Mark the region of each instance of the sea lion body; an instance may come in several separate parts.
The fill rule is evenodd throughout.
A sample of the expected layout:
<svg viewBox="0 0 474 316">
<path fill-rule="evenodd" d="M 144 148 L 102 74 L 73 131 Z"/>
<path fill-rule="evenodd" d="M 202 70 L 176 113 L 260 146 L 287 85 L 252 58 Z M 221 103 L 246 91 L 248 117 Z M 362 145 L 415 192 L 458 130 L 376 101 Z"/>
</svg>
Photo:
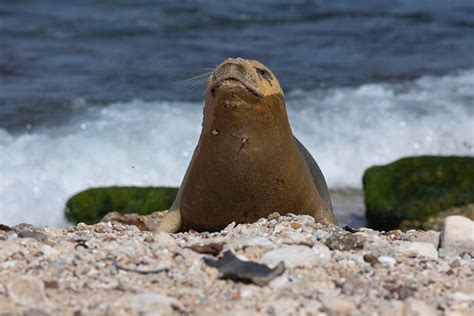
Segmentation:
<svg viewBox="0 0 474 316">
<path fill-rule="evenodd" d="M 214 231 L 222 229 L 232 222 L 242 223 L 253 222 L 274 212 L 312 215 L 318 222 L 326 224 L 336 224 L 325 180 L 317 164 L 303 145 L 293 136 L 287 115 L 283 92 L 275 76 L 263 65 L 255 61 L 239 59 L 228 59 L 215 69 L 208 81 L 202 133 L 176 199 L 160 227 L 164 231 L 176 231 L 180 229 L 193 229 L 199 231 Z"/>
</svg>

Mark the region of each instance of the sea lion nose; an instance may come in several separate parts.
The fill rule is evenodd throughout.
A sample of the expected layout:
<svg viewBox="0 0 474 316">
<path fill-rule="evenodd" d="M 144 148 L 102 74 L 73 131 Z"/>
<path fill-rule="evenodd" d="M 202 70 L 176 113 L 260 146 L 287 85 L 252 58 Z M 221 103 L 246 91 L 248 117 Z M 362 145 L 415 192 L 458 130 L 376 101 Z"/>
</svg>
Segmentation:
<svg viewBox="0 0 474 316">
<path fill-rule="evenodd" d="M 246 69 L 244 65 L 237 63 L 229 62 L 225 63 L 219 67 L 218 72 L 219 74 L 226 75 L 231 75 L 242 76 L 246 74 Z"/>
</svg>

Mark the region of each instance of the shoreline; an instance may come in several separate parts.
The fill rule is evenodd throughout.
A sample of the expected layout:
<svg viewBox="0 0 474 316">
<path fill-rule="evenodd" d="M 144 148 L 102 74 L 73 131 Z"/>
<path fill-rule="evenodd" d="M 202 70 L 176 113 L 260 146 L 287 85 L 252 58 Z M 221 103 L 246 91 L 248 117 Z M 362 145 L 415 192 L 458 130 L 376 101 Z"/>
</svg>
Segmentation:
<svg viewBox="0 0 474 316">
<path fill-rule="evenodd" d="M 365 210 L 364 193 L 363 189 L 345 188 L 340 189 L 330 189 L 330 195 L 334 213 L 338 221 L 341 226 L 347 225 L 356 228 L 365 227 L 367 224 L 367 220 L 365 216 Z"/>
<path fill-rule="evenodd" d="M 364 193 L 362 188 L 337 188 L 333 189 L 329 189 L 334 212 L 338 221 L 341 226 L 348 225 L 355 228 L 364 227 L 367 222 L 365 217 Z M 74 224 L 67 221 L 64 215 L 64 209 L 62 212 L 63 217 L 62 220 L 65 224 L 61 225 L 46 225 L 22 221 L 14 223 L 9 223 L 0 221 L 0 224 L 12 226 L 22 224 L 30 224 L 38 227 L 61 228 L 65 228 Z M 67 200 L 63 203 L 65 208 Z"/>
</svg>

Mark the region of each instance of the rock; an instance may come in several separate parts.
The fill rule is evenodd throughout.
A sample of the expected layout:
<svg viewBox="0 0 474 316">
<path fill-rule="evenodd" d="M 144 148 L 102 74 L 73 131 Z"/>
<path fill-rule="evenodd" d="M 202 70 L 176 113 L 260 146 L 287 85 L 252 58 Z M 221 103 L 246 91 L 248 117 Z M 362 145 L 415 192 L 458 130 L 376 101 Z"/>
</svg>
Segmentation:
<svg viewBox="0 0 474 316">
<path fill-rule="evenodd" d="M 195 252 L 202 254 L 208 254 L 213 256 L 217 256 L 218 255 L 222 252 L 223 248 L 223 244 L 221 243 L 210 243 L 208 244 L 198 244 L 189 246 L 189 249 L 193 250 Z"/>
<path fill-rule="evenodd" d="M 405 221 L 405 229 L 410 228 L 407 223 L 412 223 L 412 228 L 418 228 L 431 218 L 439 215 L 445 211 L 454 207 L 474 203 L 474 157 L 455 157 L 423 156 L 404 158 L 384 166 L 378 166 L 372 167 L 365 171 L 363 179 L 366 207 L 366 214 L 369 226 L 373 228 L 386 231 L 397 228 Z"/>
<path fill-rule="evenodd" d="M 324 230 L 320 229 L 319 229 L 315 231 L 314 236 L 314 237 L 316 241 L 325 243 L 327 240 L 331 235 L 330 233 Z"/>
<path fill-rule="evenodd" d="M 400 301 L 396 300 L 390 300 L 392 301 L 387 301 L 383 303 L 381 307 L 381 311 L 380 315 L 399 316 L 403 316 L 404 314 L 404 303 Z"/>
<path fill-rule="evenodd" d="M 380 262 L 377 257 L 371 254 L 365 254 L 363 257 L 363 259 L 364 261 L 369 263 L 370 265 L 374 267 L 381 263 Z"/>
<path fill-rule="evenodd" d="M 323 304 L 323 310 L 330 315 L 350 315 L 356 310 L 356 306 L 354 302 L 350 299 L 340 297 L 336 296 L 322 296 L 321 300 Z"/>
<path fill-rule="evenodd" d="M 157 244 L 161 247 L 164 248 L 162 247 L 168 248 L 168 249 L 173 247 L 177 244 L 176 243 L 175 239 L 168 233 L 161 232 L 154 235 L 155 244 Z"/>
<path fill-rule="evenodd" d="M 51 314 L 41 310 L 35 309 L 29 309 L 25 311 L 23 315 L 26 316 L 50 316 Z"/>
<path fill-rule="evenodd" d="M 326 245 L 322 244 L 318 244 L 313 247 L 312 248 L 312 249 L 319 257 L 320 262 L 329 260 L 331 257 L 331 251 Z"/>
<path fill-rule="evenodd" d="M 474 222 L 467 218 L 460 216 L 450 216 L 446 218 L 442 229 L 440 247 L 447 253 L 458 255 L 462 255 L 467 252 L 471 257 L 474 256 Z"/>
<path fill-rule="evenodd" d="M 48 245 L 42 245 L 40 249 L 46 258 L 51 259 L 55 259 L 59 257 L 60 256 L 60 252 L 54 248 Z"/>
<path fill-rule="evenodd" d="M 245 261 L 240 259 L 232 253 L 229 249 L 228 251 L 224 252 L 223 256 L 217 260 L 212 260 L 206 257 L 203 258 L 204 262 L 209 266 L 218 269 L 221 275 L 220 278 L 247 283 L 252 282 L 260 286 L 266 285 L 277 277 L 283 274 L 285 270 L 285 266 L 283 262 L 278 263 L 275 267 L 271 268 L 264 264 L 260 264 L 252 261 Z"/>
<path fill-rule="evenodd" d="M 37 240 L 43 242 L 47 241 L 47 238 L 43 233 L 35 231 L 30 230 L 26 230 L 18 233 L 18 237 L 21 238 L 32 238 Z"/>
<path fill-rule="evenodd" d="M 12 230 L 12 228 L 6 225 L 2 224 L 0 224 L 0 231 L 4 231 L 4 232 Z"/>
<path fill-rule="evenodd" d="M 15 231 L 11 230 L 9 231 L 7 231 L 1 235 L 0 236 L 1 236 L 0 240 L 4 240 L 13 239 L 18 237 L 18 235 Z"/>
<path fill-rule="evenodd" d="M 22 276 L 11 281 L 7 284 L 7 288 L 8 296 L 15 302 L 21 305 L 37 309 L 43 309 L 48 310 L 50 307 L 50 303 L 47 298 L 45 292 L 45 288 L 44 284 L 42 280 L 36 277 Z"/>
<path fill-rule="evenodd" d="M 271 247 L 275 244 L 268 238 L 260 237 L 255 237 L 243 241 L 243 245 L 248 246 L 256 246 L 267 247 Z"/>
<path fill-rule="evenodd" d="M 265 307 L 266 310 L 268 314 L 273 315 L 291 315 L 296 314 L 296 312 L 299 306 L 299 302 L 298 304 L 297 300 L 291 299 L 285 298 L 287 299 L 283 299 L 271 300 L 273 301 L 267 303 Z"/>
<path fill-rule="evenodd" d="M 390 292 L 392 297 L 401 300 L 405 300 L 409 297 L 413 296 L 416 290 L 415 288 L 402 284 L 397 284 L 389 283 L 385 285 L 384 284 L 384 288 Z"/>
<path fill-rule="evenodd" d="M 393 257 L 387 256 L 380 256 L 379 258 L 378 256 L 378 261 L 383 265 L 381 266 L 387 267 L 389 268 L 394 267 L 397 262 Z"/>
<path fill-rule="evenodd" d="M 171 315 L 175 310 L 178 311 L 185 312 L 186 310 L 179 300 L 159 293 L 150 292 L 148 293 L 142 293 L 123 297 L 114 302 L 107 310 L 107 315 L 113 316 L 118 315 Z"/>
<path fill-rule="evenodd" d="M 332 250 L 336 250 L 345 251 L 361 249 L 363 248 L 365 243 L 365 239 L 362 235 L 343 232 L 338 232 L 340 233 L 335 233 L 326 240 L 325 244 Z"/>
<path fill-rule="evenodd" d="M 396 244 L 395 250 L 399 252 L 406 253 L 412 253 L 416 255 L 433 259 L 438 259 L 438 252 L 436 248 L 431 243 L 421 242 L 398 241 Z"/>
<path fill-rule="evenodd" d="M 97 223 L 109 212 L 132 213 L 138 213 L 138 215 L 146 215 L 158 211 L 168 209 L 171 205 L 177 193 L 178 188 L 157 187 L 107 187 L 103 188 L 95 188 L 80 192 L 69 199 L 66 204 L 65 214 L 67 219 L 74 223 L 84 222 L 88 224 Z"/>
<path fill-rule="evenodd" d="M 453 300 L 463 302 L 474 302 L 474 278 L 472 277 L 468 278 L 461 283 L 451 294 L 450 292 L 450 296 Z"/>
<path fill-rule="evenodd" d="M 433 306 L 429 305 L 423 301 L 417 299 L 411 298 L 410 298 L 406 300 L 405 305 L 404 312 L 404 316 L 436 316 L 438 315 L 437 311 Z"/>
<path fill-rule="evenodd" d="M 292 245 L 305 245 L 309 247 L 311 247 L 314 245 L 314 241 L 311 235 L 307 236 L 299 232 L 292 230 L 285 230 L 281 235 L 282 239 L 282 243 Z"/>
<path fill-rule="evenodd" d="M 446 217 L 455 215 L 464 216 L 474 220 L 474 203 L 468 203 L 470 204 L 451 207 L 441 211 L 435 215 L 431 216 L 425 220 L 404 220 L 400 225 L 400 229 L 404 230 L 414 228 L 421 230 L 432 230 L 441 231 L 444 221 Z"/>
<path fill-rule="evenodd" d="M 154 232 L 158 232 L 159 225 L 162 219 L 167 213 L 167 211 L 160 211 L 158 212 L 154 212 L 150 214 L 146 215 L 140 215 L 135 213 L 131 213 L 125 214 L 118 212 L 112 212 L 105 215 L 101 220 L 101 222 L 115 222 L 120 223 L 126 225 L 132 225 L 136 226 L 141 230 Z"/>
<path fill-rule="evenodd" d="M 310 268 L 314 266 L 323 260 L 327 260 L 330 255 L 330 251 L 325 245 L 320 245 L 314 249 L 305 246 L 295 245 L 284 247 L 266 252 L 261 258 L 261 262 L 266 264 L 272 267 L 283 261 L 287 268 L 304 267 Z"/>
<path fill-rule="evenodd" d="M 15 304 L 5 297 L 1 296 L 0 297 L 0 315 L 11 315 L 13 316 L 20 315 L 20 313 L 17 309 L 15 305 Z"/>
<path fill-rule="evenodd" d="M 410 230 L 406 232 L 406 238 L 408 241 L 425 242 L 431 243 L 437 249 L 439 248 L 440 240 L 440 231 L 435 231 L 431 230 L 427 231 L 415 230 Z"/>
</svg>

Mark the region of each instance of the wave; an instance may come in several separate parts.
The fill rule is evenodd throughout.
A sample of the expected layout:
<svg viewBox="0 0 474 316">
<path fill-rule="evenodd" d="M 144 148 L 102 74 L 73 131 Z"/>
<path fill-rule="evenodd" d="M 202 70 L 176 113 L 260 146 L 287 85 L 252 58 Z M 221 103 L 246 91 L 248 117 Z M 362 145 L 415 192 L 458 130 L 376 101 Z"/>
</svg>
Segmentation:
<svg viewBox="0 0 474 316">
<path fill-rule="evenodd" d="M 129 102 L 113 103 L 104 108 L 90 107 L 86 113 L 59 127 L 38 128 L 27 126 L 28 131 L 17 136 L 0 129 L 0 223 L 12 225 L 21 222 L 43 225 L 61 226 L 67 224 L 62 212 L 67 198 L 77 192 L 90 187 L 114 185 L 157 185 L 178 186 L 191 157 L 200 132 L 202 116 L 202 103 L 133 100 Z M 473 155 L 474 89 L 474 68 L 441 77 L 426 76 L 414 81 L 386 84 L 366 84 L 355 88 L 343 87 L 310 91 L 295 90 L 287 93 L 287 104 L 291 123 L 295 134 L 314 155 L 332 188 L 361 188 L 361 178 L 364 170 L 371 165 L 386 163 L 407 155 Z"/>
</svg>

